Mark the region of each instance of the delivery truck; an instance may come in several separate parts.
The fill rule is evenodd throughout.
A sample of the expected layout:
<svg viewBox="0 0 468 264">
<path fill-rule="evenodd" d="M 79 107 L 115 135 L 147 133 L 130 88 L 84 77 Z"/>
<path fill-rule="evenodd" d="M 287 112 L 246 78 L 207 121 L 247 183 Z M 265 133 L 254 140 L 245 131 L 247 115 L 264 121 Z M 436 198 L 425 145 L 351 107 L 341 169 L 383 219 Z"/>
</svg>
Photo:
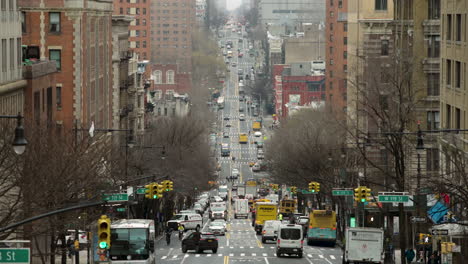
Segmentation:
<svg viewBox="0 0 468 264">
<path fill-rule="evenodd" d="M 257 236 L 261 234 L 264 223 L 268 220 L 276 220 L 277 218 L 277 212 L 278 208 L 276 203 L 268 202 L 257 202 L 255 205 L 255 222 L 254 227 L 257 234 Z"/>
<path fill-rule="evenodd" d="M 234 211 L 234 218 L 236 219 L 240 217 L 248 218 L 249 212 L 249 207 L 248 200 L 246 199 L 237 199 L 235 200 Z"/>
<path fill-rule="evenodd" d="M 384 259 L 384 249 L 383 245 L 384 239 L 384 233 L 383 229 L 375 228 L 363 228 L 347 228 L 345 232 L 345 248 L 344 255 L 343 259 L 345 264 L 354 263 L 383 263 Z"/>
<path fill-rule="evenodd" d="M 241 133 L 239 136 L 239 143 L 242 144 L 247 144 L 248 142 L 248 135 L 244 133 Z"/>
<path fill-rule="evenodd" d="M 246 190 L 245 186 L 243 185 L 238 185 L 237 188 L 237 196 L 242 199 L 245 198 Z"/>
</svg>

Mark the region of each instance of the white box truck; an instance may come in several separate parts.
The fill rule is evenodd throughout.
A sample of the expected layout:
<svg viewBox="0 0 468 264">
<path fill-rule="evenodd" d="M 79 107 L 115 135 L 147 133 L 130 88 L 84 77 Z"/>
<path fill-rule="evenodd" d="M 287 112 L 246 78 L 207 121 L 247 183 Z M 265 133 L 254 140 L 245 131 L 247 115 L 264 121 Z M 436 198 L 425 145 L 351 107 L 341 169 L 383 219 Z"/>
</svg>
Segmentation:
<svg viewBox="0 0 468 264">
<path fill-rule="evenodd" d="M 249 212 L 249 208 L 248 199 L 237 199 L 235 200 L 234 211 L 234 218 L 236 219 L 240 217 L 243 217 L 248 218 Z"/>
<path fill-rule="evenodd" d="M 377 228 L 367 228 L 364 227 L 360 228 L 346 228 L 345 239 L 344 263 L 383 263 L 384 259 L 384 230 Z"/>
<path fill-rule="evenodd" d="M 245 198 L 246 190 L 245 186 L 243 185 L 239 185 L 237 188 L 237 194 L 239 198 Z"/>
</svg>

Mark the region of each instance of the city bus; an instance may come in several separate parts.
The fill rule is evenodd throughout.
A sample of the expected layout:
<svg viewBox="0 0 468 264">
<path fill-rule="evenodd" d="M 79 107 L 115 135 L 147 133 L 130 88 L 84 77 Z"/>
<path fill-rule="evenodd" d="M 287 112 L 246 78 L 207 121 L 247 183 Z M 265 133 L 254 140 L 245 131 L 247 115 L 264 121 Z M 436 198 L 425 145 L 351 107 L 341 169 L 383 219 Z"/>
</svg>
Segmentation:
<svg viewBox="0 0 468 264">
<path fill-rule="evenodd" d="M 110 263 L 122 263 L 129 264 L 133 263 L 144 264 L 151 264 L 155 263 L 155 228 L 153 220 L 143 219 L 122 219 L 111 223 L 111 240 L 109 254 Z"/>
<path fill-rule="evenodd" d="M 309 226 L 307 236 L 307 242 L 309 245 L 315 242 L 320 242 L 330 244 L 330 246 L 334 246 L 336 242 L 336 215 L 335 211 L 329 210 L 312 210 L 309 215 Z"/>
<path fill-rule="evenodd" d="M 219 109 L 223 109 L 225 105 L 225 101 L 223 96 L 222 96 L 220 97 L 219 97 L 217 101 L 218 107 Z"/>
</svg>

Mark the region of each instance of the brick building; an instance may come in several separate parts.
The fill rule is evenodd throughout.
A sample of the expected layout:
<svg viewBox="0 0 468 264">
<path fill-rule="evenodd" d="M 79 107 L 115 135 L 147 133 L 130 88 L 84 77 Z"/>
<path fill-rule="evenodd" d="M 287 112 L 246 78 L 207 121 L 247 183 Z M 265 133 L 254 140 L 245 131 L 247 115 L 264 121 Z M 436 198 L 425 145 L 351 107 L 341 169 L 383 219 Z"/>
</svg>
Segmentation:
<svg viewBox="0 0 468 264">
<path fill-rule="evenodd" d="M 158 70 L 163 73 L 162 83 L 158 83 L 158 77 L 153 75 L 154 85 L 151 90 L 167 90 L 166 84 L 171 86 L 176 92 L 181 93 L 187 92 L 191 90 L 192 48 L 192 33 L 196 26 L 195 12 L 196 10 L 196 0 L 167 1 L 159 0 L 153 0 L 151 7 L 152 18 L 151 23 L 154 35 L 152 35 L 152 56 L 151 60 L 153 73 Z M 167 77 L 167 82 L 163 80 Z M 160 84 L 164 84 L 163 88 Z"/>
<path fill-rule="evenodd" d="M 76 120 L 82 127 L 89 127 L 93 121 L 97 128 L 107 128 L 112 126 L 112 42 L 111 31 L 112 2 L 99 0 L 66 1 L 60 0 L 55 1 L 23 0 L 18 0 L 22 13 L 23 44 L 28 46 L 23 57 L 27 59 L 54 60 L 57 66 L 56 81 L 56 88 L 52 93 L 52 97 L 61 102 L 61 107 L 56 109 L 53 114 L 57 126 L 70 129 Z"/>
<path fill-rule="evenodd" d="M 152 0 L 114 0 L 114 15 L 125 15 L 133 17 L 134 19 L 130 24 L 129 28 L 130 36 L 129 40 L 130 42 L 130 48 L 135 52 L 139 59 L 144 60 L 149 60 L 151 57 L 151 4 Z"/>
<path fill-rule="evenodd" d="M 307 106 L 313 103 L 321 104 L 325 97 L 325 75 L 313 75 L 310 61 L 301 63 L 293 63 L 289 65 L 273 65 L 273 86 L 275 93 L 275 111 L 278 116 L 283 117 L 287 117 L 291 109 L 302 106 Z"/>
<path fill-rule="evenodd" d="M 337 118 L 345 118 L 347 102 L 347 73 L 348 69 L 347 60 L 348 55 L 347 46 L 347 37 L 348 25 L 347 20 L 348 4 L 348 0 L 340 0 L 336 1 L 326 1 L 326 51 L 326 77 L 327 81 L 326 92 L 326 104 L 328 108 L 336 114 Z"/>
</svg>

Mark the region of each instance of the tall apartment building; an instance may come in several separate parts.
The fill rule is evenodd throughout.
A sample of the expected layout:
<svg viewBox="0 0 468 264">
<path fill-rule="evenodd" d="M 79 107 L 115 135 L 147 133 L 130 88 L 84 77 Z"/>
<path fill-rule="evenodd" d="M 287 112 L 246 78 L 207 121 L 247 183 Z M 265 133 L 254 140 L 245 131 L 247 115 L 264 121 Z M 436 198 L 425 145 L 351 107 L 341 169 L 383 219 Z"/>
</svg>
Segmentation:
<svg viewBox="0 0 468 264">
<path fill-rule="evenodd" d="M 264 26 L 268 24 L 289 24 L 314 23 L 323 23 L 325 20 L 325 2 L 329 1 L 317 0 L 263 0 L 259 2 L 259 13 L 261 24 Z"/>
<path fill-rule="evenodd" d="M 444 0 L 441 3 L 441 16 L 442 20 L 441 31 L 441 51 L 440 114 L 440 124 L 443 129 L 468 129 L 468 44 L 468 4 L 466 1 Z M 451 141 L 448 136 L 441 138 L 442 146 L 451 144 L 466 152 L 468 150 L 467 133 L 461 133 L 456 136 L 456 141 Z M 441 157 L 443 173 L 445 176 L 453 165 L 449 164 L 454 161 L 444 155 Z"/>
<path fill-rule="evenodd" d="M 134 51 L 137 56 L 139 60 L 149 60 L 151 57 L 151 0 L 114 0 L 114 15 L 125 15 L 133 17 L 134 19 L 130 24 L 129 30 L 130 34 L 130 49 Z"/>
<path fill-rule="evenodd" d="M 326 47 L 325 51 L 326 57 L 326 78 L 327 82 L 326 89 L 326 105 L 334 114 L 335 112 L 337 118 L 345 118 L 347 106 L 347 78 L 348 66 L 347 62 L 348 54 L 347 44 L 348 32 L 348 0 L 332 0 L 330 1 L 326 1 Z"/>
<path fill-rule="evenodd" d="M 24 89 L 26 86 L 26 82 L 22 76 L 21 43 L 21 17 L 18 9 L 16 0 L 12 0 L 8 1 L 4 0 L 0 0 L 0 115 L 15 115 L 24 112 Z"/>
<path fill-rule="evenodd" d="M 196 21 L 195 16 L 196 4 L 195 0 L 153 0 L 151 4 L 151 22 L 153 34 L 151 68 L 153 83 L 152 90 L 159 90 L 165 93 L 169 90 L 169 93 L 184 93 L 190 91 L 191 87 L 192 53 L 192 34 L 196 27 Z"/>
<path fill-rule="evenodd" d="M 416 93 L 415 103 L 417 102 L 414 120 L 414 126 L 407 128 L 413 131 L 416 131 L 416 120 L 420 121 L 422 129 L 427 130 L 436 130 L 440 129 L 440 28 L 441 3 L 445 0 L 415 0 L 411 2 L 400 0 L 395 0 L 395 19 L 394 23 L 395 41 L 395 52 L 403 58 L 408 58 L 411 63 L 409 71 L 411 71 L 410 80 L 412 90 Z M 426 151 L 420 158 L 423 161 L 421 167 L 424 175 L 428 177 L 432 175 L 438 175 L 440 166 L 438 143 L 436 138 L 439 134 L 432 134 L 426 133 L 424 139 L 424 143 Z M 414 153 L 412 159 L 409 163 L 411 167 L 411 174 L 416 176 L 417 168 L 417 154 Z M 418 187 L 417 177 L 412 177 L 408 182 L 414 188 Z M 422 183 L 427 182 L 423 178 Z"/>
<path fill-rule="evenodd" d="M 70 131 L 75 122 L 84 127 L 89 127 L 93 121 L 96 128 L 107 128 L 112 127 L 112 28 L 112 2 L 99 0 L 66 1 L 34 0 L 18 0 L 21 11 L 23 45 L 27 45 L 24 55 L 26 59 L 35 60 L 43 60 L 47 59 L 55 61 L 57 66 L 56 81 L 56 86 L 51 95 L 55 100 L 56 104 L 53 115 L 58 127 L 64 127 L 64 131 Z"/>
</svg>

